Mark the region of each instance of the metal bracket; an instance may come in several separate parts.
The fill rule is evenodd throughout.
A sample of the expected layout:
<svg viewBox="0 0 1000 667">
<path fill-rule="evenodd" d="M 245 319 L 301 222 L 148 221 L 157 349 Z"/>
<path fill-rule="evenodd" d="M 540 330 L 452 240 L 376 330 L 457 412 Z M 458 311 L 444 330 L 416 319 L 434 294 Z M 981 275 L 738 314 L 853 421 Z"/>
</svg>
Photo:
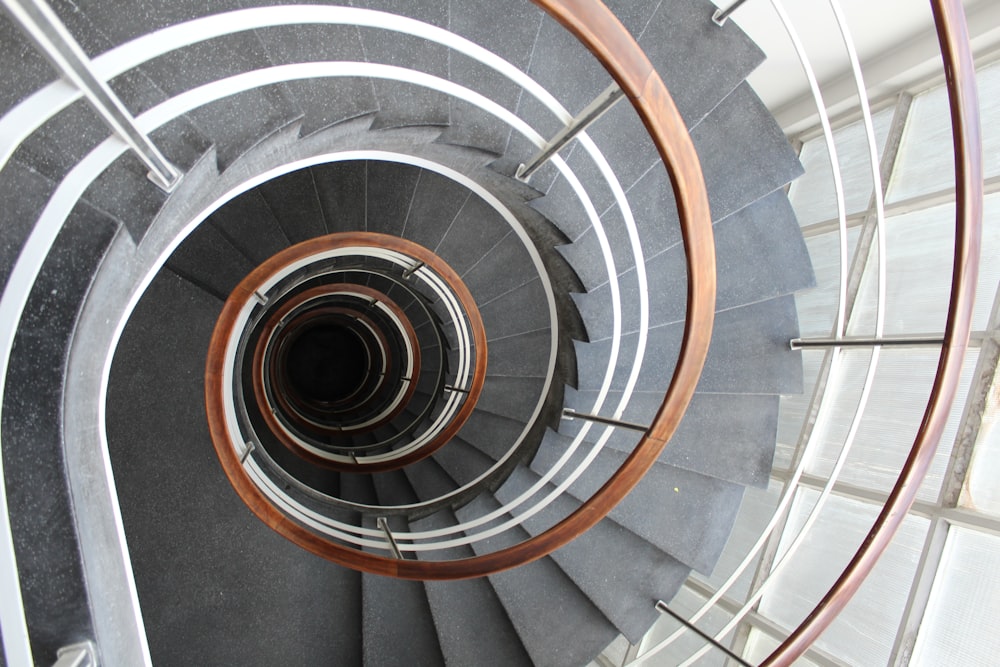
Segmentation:
<svg viewBox="0 0 1000 667">
<path fill-rule="evenodd" d="M 528 162 L 520 165 L 515 174 L 515 178 L 525 182 L 554 155 L 605 113 L 624 97 L 624 93 L 617 83 L 613 83 L 566 125 Z"/>
<path fill-rule="evenodd" d="M 384 534 L 390 550 L 394 558 L 402 560 L 403 558 L 395 539 L 389 528 L 386 517 L 377 517 L 377 526 L 381 529 Z"/>
<path fill-rule="evenodd" d="M 95 647 L 92 641 L 86 641 L 57 649 L 57 660 L 52 667 L 98 667 Z"/>
</svg>

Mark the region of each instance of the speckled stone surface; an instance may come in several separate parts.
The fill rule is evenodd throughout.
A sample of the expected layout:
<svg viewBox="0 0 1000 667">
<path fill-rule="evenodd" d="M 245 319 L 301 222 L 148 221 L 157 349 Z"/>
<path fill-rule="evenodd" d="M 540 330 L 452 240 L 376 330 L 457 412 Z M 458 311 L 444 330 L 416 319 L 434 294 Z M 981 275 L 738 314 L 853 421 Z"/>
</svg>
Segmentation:
<svg viewBox="0 0 1000 667">
<path fill-rule="evenodd" d="M 720 219 L 780 188 L 802 174 L 803 169 L 781 129 L 748 84 L 744 83 L 739 86 L 690 132 L 699 157 L 706 182 L 713 219 Z"/>
<path fill-rule="evenodd" d="M 367 162 L 358 160 L 321 164 L 311 168 L 317 193 L 324 216 L 326 227 L 330 233 L 365 230 L 365 194 L 367 183 Z"/>
<path fill-rule="evenodd" d="M 523 429 L 523 423 L 485 411 L 475 410 L 459 432 L 459 436 L 469 444 L 495 461 L 499 460 L 506 453 L 513 442 Z"/>
<path fill-rule="evenodd" d="M 486 252 L 498 244 L 511 233 L 510 227 L 497 219 L 495 211 L 487 203 L 476 195 L 468 199 L 434 250 L 460 275 L 464 274 L 478 262 Z"/>
<path fill-rule="evenodd" d="M 254 189 L 231 200 L 211 215 L 206 222 L 214 227 L 253 264 L 257 265 L 289 245 L 290 241 L 282 230 L 266 201 L 258 190 Z"/>
<path fill-rule="evenodd" d="M 554 552 L 551 557 L 584 593 L 633 644 L 637 644 L 660 614 L 655 609 L 656 599 L 672 599 L 691 569 L 613 521 L 605 519 L 571 543 Z M 579 507 L 579 503 L 563 494 L 547 508 L 522 524 L 529 533 L 535 536 Z M 507 481 L 495 492 L 501 502 L 510 502 L 539 480 L 539 476 L 528 468 L 518 466 Z M 547 483 L 545 490 L 552 490 L 553 486 Z"/>
<path fill-rule="evenodd" d="M 477 403 L 476 409 L 519 421 L 523 424 L 527 422 L 539 400 L 544 382 L 543 378 L 499 377 L 491 377 L 487 383 Z"/>
<path fill-rule="evenodd" d="M 562 570 L 549 558 L 544 558 L 518 568 L 490 576 L 489 581 L 498 596 L 527 652 L 535 664 L 556 667 L 569 667 L 587 663 L 617 636 L 616 629 Z M 529 535 L 522 529 L 513 529 L 509 532 L 471 545 L 478 555 L 526 539 Z M 456 512 L 459 519 L 466 520 L 499 507 L 499 503 L 491 497 L 484 495 Z"/>
<path fill-rule="evenodd" d="M 351 26 L 327 25 L 314 26 L 297 25 L 272 27 L 257 32 L 271 63 L 275 65 L 290 63 L 332 61 L 365 62 L 365 54 L 358 31 Z M 373 83 L 370 79 L 355 77 L 337 77 L 335 78 L 287 82 L 286 87 L 303 113 L 302 134 L 306 135 L 340 121 L 379 110 Z"/>
<path fill-rule="evenodd" d="M 488 470 L 490 466 L 494 463 L 493 459 L 465 441 L 462 437 L 451 438 L 450 442 L 435 453 L 434 460 L 458 485 L 463 485 L 477 478 Z"/>
<path fill-rule="evenodd" d="M 424 585 L 445 665 L 469 665 L 488 664 L 530 667 L 532 663 L 496 593 L 487 579 L 481 578 L 464 581 L 446 582 L 427 581 Z M 411 525 L 414 530 L 433 530 L 453 525 L 458 522 L 450 510 L 445 510 Z M 418 552 L 421 560 L 442 559 L 473 556 L 474 552 L 468 546 L 443 552 L 435 551 Z"/>
<path fill-rule="evenodd" d="M 397 235 L 403 230 L 421 172 L 420 168 L 397 163 L 374 161 L 368 161 L 367 166 L 366 231 Z"/>
<path fill-rule="evenodd" d="M 238 283 L 253 270 L 254 266 L 215 226 L 202 224 L 172 253 L 167 262 L 167 266 L 173 271 L 222 301 L 226 299 Z"/>
<path fill-rule="evenodd" d="M 307 168 L 291 172 L 280 177 L 261 184 L 258 189 L 278 223 L 285 236 L 294 244 L 328 233 L 320 201 L 317 194 L 312 171 Z"/>
<path fill-rule="evenodd" d="M 116 223 L 86 204 L 78 204 L 72 211 L 47 258 L 30 293 L 14 341 L 8 369 L 3 405 L 3 469 L 12 534 L 19 570 L 23 603 L 34 659 L 41 664 L 52 664 L 60 646 L 92 636 L 93 631 L 63 463 L 62 436 L 62 385 L 70 336 L 93 274 L 118 228 Z"/>
<path fill-rule="evenodd" d="M 629 495 L 608 514 L 610 518 L 679 561 L 704 574 L 710 574 L 724 546 L 742 499 L 743 487 L 735 484 L 657 462 Z M 571 485 L 570 493 L 579 500 L 589 498 L 625 460 L 625 453 L 604 449 L 584 474 Z M 538 474 L 546 473 L 561 453 L 554 448 L 541 448 L 530 467 Z M 568 465 L 570 470 L 576 466 L 583 454 L 576 452 Z M 553 478 L 556 484 L 566 477 L 565 468 Z"/>
<path fill-rule="evenodd" d="M 711 111 L 717 103 L 731 91 L 764 60 L 764 53 L 731 21 L 720 28 L 711 19 L 715 6 L 708 0 L 675 0 L 668 3 L 662 2 L 638 41 L 663 78 L 681 114 L 691 127 Z"/>
<path fill-rule="evenodd" d="M 56 186 L 52 181 L 32 168 L 12 159 L 0 173 L 0 195 L 5 204 L 0 216 L 0 285 L 5 285 L 34 222 L 43 209 Z"/>
<path fill-rule="evenodd" d="M 227 483 L 209 440 L 203 402 L 203 364 L 209 336 L 222 304 L 178 278 L 161 273 L 143 299 L 126 328 L 112 368 L 108 414 L 109 446 L 153 662 L 159 665 L 221 664 L 270 665 L 361 664 L 361 576 L 310 554 L 277 535 L 252 515 Z"/>
<path fill-rule="evenodd" d="M 777 395 L 757 394 L 695 393 L 678 429 L 661 454 L 659 461 L 678 467 L 740 484 L 759 486 L 766 485 L 774 452 L 779 400 Z M 662 392 L 634 392 L 622 417 L 624 421 L 645 425 L 651 423 L 664 398 Z M 638 441 L 638 433 L 616 428 L 606 446 L 629 453 Z M 591 391 L 575 392 L 567 402 L 575 409 L 590 412 L 598 393 Z M 622 392 L 609 392 L 601 414 L 607 414 L 620 404 Z M 583 421 L 563 421 L 559 432 L 568 435 L 576 434 Z M 593 440 L 600 430 L 590 432 L 587 440 Z"/>
<path fill-rule="evenodd" d="M 443 94 L 422 87 L 384 79 L 373 81 L 380 111 L 372 127 L 380 128 L 427 124 L 447 125 L 449 121 L 449 98 Z M 371 28 L 358 28 L 368 61 L 413 68 L 447 79 L 449 55 L 446 47 L 407 35 Z M 400 14 L 447 29 L 449 12 L 447 0 L 426 0 L 416 3 L 399 0 L 353 0 L 351 5 Z"/>
<path fill-rule="evenodd" d="M 44 58 L 39 54 L 16 26 L 5 15 L 0 22 L 0 44 L 5 45 L 0 51 L 0 67 L 4 73 L 4 84 L 0 92 L 0 107 L 2 114 L 39 88 L 57 79 L 56 73 Z"/>
<path fill-rule="evenodd" d="M 458 183 L 444 176 L 428 170 L 422 170 L 419 177 L 400 235 L 428 249 L 436 248 L 471 195 L 470 191 Z M 499 222 L 499 215 L 494 213 L 493 218 Z"/>
</svg>

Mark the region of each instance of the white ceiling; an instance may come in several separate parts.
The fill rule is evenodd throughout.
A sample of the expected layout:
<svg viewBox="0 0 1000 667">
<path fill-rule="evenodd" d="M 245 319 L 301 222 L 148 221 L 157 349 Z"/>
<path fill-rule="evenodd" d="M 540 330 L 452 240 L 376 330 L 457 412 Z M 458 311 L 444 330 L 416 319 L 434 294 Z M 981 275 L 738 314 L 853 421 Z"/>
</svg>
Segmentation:
<svg viewBox="0 0 1000 667">
<path fill-rule="evenodd" d="M 940 66 L 934 57 L 938 49 L 929 2 L 925 0 L 839 0 L 862 64 L 871 96 L 876 96 L 887 83 L 901 87 L 907 71 L 910 79 L 940 71 Z M 750 78 L 750 82 L 763 100 L 785 126 L 800 121 L 813 109 L 808 86 L 790 39 L 784 29 L 770 0 L 751 0 L 736 11 L 732 19 L 760 45 L 767 55 L 767 60 Z M 783 6 L 795 25 L 811 60 L 829 106 L 834 106 L 853 89 L 853 83 L 842 80 L 851 72 L 845 48 L 828 0 L 788 0 Z M 995 0 L 963 0 L 977 52 L 1000 43 L 1000 3 Z M 716 0 L 716 4 L 723 5 L 730 0 Z M 836 83 L 842 84 L 838 93 Z"/>
</svg>

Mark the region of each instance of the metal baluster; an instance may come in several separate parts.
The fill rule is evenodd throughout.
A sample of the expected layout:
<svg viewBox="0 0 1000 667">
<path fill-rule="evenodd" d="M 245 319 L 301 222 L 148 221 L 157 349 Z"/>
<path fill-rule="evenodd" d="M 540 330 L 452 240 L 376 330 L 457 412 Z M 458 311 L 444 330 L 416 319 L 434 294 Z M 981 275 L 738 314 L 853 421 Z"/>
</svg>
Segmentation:
<svg viewBox="0 0 1000 667">
<path fill-rule="evenodd" d="M 180 182 L 181 174 L 162 154 L 145 133 L 141 131 L 135 119 L 107 84 L 95 74 L 91 61 L 52 9 L 42 0 L 0 0 L 8 13 L 40 51 L 67 80 L 77 87 L 108 126 L 150 169 L 148 176 L 157 186 L 169 193 Z"/>
<path fill-rule="evenodd" d="M 554 155 L 574 139 L 579 133 L 583 131 L 610 109 L 620 100 L 624 97 L 624 93 L 616 83 L 613 83 L 604 91 L 550 140 L 531 160 L 519 166 L 515 174 L 516 178 L 522 181 L 526 181 Z"/>
</svg>

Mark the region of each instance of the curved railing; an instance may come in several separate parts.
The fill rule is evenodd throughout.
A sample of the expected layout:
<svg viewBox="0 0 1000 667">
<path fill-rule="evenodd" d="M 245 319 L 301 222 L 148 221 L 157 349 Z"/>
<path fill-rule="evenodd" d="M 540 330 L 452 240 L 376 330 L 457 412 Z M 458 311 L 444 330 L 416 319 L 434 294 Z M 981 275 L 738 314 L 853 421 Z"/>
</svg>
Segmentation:
<svg viewBox="0 0 1000 667">
<path fill-rule="evenodd" d="M 631 490 L 653 463 L 675 430 L 692 395 L 706 357 L 714 310 L 715 272 L 711 222 L 698 161 L 685 129 L 664 85 L 631 36 L 600 2 L 536 0 L 537 4 L 579 38 L 609 72 L 635 107 L 671 176 L 688 262 L 688 301 L 681 354 L 663 404 L 638 446 L 600 491 L 578 509 L 545 532 L 517 546 L 478 557 L 454 561 L 409 561 L 369 554 L 326 542 L 300 527 L 290 527 L 284 515 L 256 502 L 249 503 L 263 520 L 308 549 L 358 569 L 401 577 L 425 579 L 455 579 L 493 573 L 539 558 L 566 543 L 596 523 Z M 803 652 L 844 604 L 877 559 L 914 496 L 941 428 L 943 416 L 955 393 L 957 371 L 968 336 L 977 243 L 976 220 L 981 217 L 981 169 L 973 158 L 978 141 L 974 120 L 975 96 L 961 7 L 955 0 L 933 0 L 948 61 L 956 130 L 956 164 L 960 180 L 956 269 L 946 338 L 934 390 L 912 454 L 886 508 L 851 568 L 814 613 L 770 659 L 769 664 L 786 664 Z M 132 44 L 101 65 L 107 78 L 153 55 L 138 56 L 144 47 Z M 283 18 L 250 11 L 238 18 L 259 16 L 261 26 L 298 22 L 293 11 Z M 73 99 L 72 93 L 48 90 L 49 103 L 56 112 Z M 18 128 L 0 154 L 4 163 L 28 131 Z M 86 164 L 67 188 L 70 193 L 86 189 L 83 173 L 96 167 Z M 378 67 L 358 67 L 353 71 L 376 77 L 402 74 Z M 12 313 L 10 341 L 23 304 L 5 305 L 4 315 Z M 292 77 L 329 76 L 319 67 L 290 73 Z M 361 530 L 358 536 L 378 545 L 382 531 Z M 437 34 L 434 30 L 403 21 L 403 31 Z M 151 128 L 175 111 L 167 110 L 147 116 Z M 23 121 L 33 107 L 27 104 L 17 119 L 29 128 L 36 120 Z M 414 74 L 412 78 L 442 89 L 448 86 Z M 270 78 L 262 76 L 253 85 L 282 80 L 277 72 Z M 374 26 L 375 12 L 357 14 Z M 842 306 L 836 336 L 844 334 Z M 23 268 L 17 278 L 28 279 L 31 268 Z M 246 28 L 227 26 L 217 34 Z M 58 204 L 48 218 L 58 220 Z M 34 243 L 44 249 L 45 239 Z"/>
<path fill-rule="evenodd" d="M 412 561 L 362 552 L 323 538 L 278 510 L 256 489 L 240 482 L 244 462 L 234 443 L 224 423 L 226 378 L 221 370 L 227 366 L 226 341 L 232 339 L 236 314 L 243 306 L 242 300 L 223 313 L 209 352 L 206 392 L 211 432 L 227 474 L 248 506 L 269 526 L 306 549 L 344 565 L 369 572 L 416 579 L 460 579 L 491 574 L 538 559 L 574 539 L 602 519 L 632 489 L 651 466 L 678 425 L 697 384 L 708 349 L 714 312 L 715 273 L 713 244 L 707 198 L 696 155 L 684 125 L 659 76 L 623 25 L 601 3 L 538 3 L 574 33 L 606 67 L 633 104 L 650 133 L 672 179 L 688 266 L 688 301 L 683 340 L 674 376 L 661 407 L 640 443 L 618 471 L 593 496 L 555 526 L 519 544 L 484 555 L 449 561 Z M 337 525 L 331 535 L 346 538 L 351 527 Z M 370 539 L 357 541 L 359 545 L 379 546 Z M 439 548 L 439 542 L 420 545 L 425 549 Z M 248 299 L 254 290 L 244 290 Z"/>
<path fill-rule="evenodd" d="M 961 4 L 947 0 L 931 0 L 944 63 L 952 118 L 956 181 L 955 245 L 951 293 L 941 354 L 926 409 L 908 457 L 890 494 L 858 552 L 812 612 L 762 664 L 790 664 L 803 655 L 846 605 L 870 573 L 903 522 L 930 465 L 956 393 L 970 333 L 982 226 L 983 178 L 978 100 L 968 30 Z M 781 553 L 736 612 L 728 607 L 724 613 L 730 620 L 686 660 L 672 652 L 678 664 L 689 665 L 714 648 L 750 614 L 770 586 L 793 560 L 796 549 L 805 542 L 842 472 L 864 416 L 882 346 L 869 342 L 883 339 L 887 260 L 882 177 L 871 112 L 857 54 L 843 12 L 835 1 L 830 2 L 853 69 L 869 156 L 876 221 L 877 298 L 875 302 L 874 337 L 854 341 L 873 350 L 848 434 L 817 499 L 804 522 Z M 806 50 L 799 40 L 794 22 L 787 16 L 779 0 L 771 0 L 777 16 L 793 42 L 811 88 L 830 161 L 840 234 L 840 279 L 833 335 L 822 341 L 822 348 L 829 349 L 826 370 L 833 388 L 843 353 L 853 341 L 845 336 L 848 277 L 847 214 L 841 172 L 829 116 Z M 693 626 L 726 596 L 763 550 L 790 507 L 818 439 L 813 428 L 795 467 L 783 481 L 784 487 L 766 527 L 738 565 L 717 589 L 699 588 L 708 600 L 670 636 L 643 650 L 630 664 L 643 664 L 681 638 Z M 812 414 L 817 423 L 823 420 L 837 392 L 827 387 Z M 731 12 L 720 11 L 715 15 L 725 20 Z M 774 625 L 768 632 L 781 632 Z"/>
</svg>

